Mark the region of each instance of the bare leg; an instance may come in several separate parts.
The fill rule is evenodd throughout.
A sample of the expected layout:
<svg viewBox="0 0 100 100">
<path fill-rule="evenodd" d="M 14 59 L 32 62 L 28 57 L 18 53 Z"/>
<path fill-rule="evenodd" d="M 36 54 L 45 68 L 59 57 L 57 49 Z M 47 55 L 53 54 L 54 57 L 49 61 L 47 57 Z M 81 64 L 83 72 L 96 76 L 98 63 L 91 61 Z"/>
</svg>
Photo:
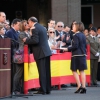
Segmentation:
<svg viewBox="0 0 100 100">
<path fill-rule="evenodd" d="M 81 85 L 78 73 L 75 71 L 72 72 L 76 81 L 78 87 L 77 88 L 79 89 Z"/>
<path fill-rule="evenodd" d="M 86 86 L 86 79 L 85 72 L 84 71 L 80 71 L 80 74 L 82 83 L 82 87 L 85 88 Z"/>
</svg>

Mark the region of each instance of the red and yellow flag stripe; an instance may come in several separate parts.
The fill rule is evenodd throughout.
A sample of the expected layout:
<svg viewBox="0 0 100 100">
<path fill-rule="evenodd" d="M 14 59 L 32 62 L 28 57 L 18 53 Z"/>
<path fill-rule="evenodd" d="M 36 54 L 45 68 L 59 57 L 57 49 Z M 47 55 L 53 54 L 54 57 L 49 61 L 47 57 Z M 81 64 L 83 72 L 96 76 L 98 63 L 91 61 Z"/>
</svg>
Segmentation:
<svg viewBox="0 0 100 100">
<path fill-rule="evenodd" d="M 73 83 L 75 82 L 74 78 L 70 69 L 71 55 L 71 53 L 70 52 L 66 52 L 66 53 L 59 54 L 55 54 L 51 56 L 51 75 L 52 85 L 58 85 L 68 83 Z M 39 77 L 37 68 L 36 63 L 34 59 L 33 54 L 28 55 L 28 47 L 26 46 L 24 46 L 24 52 L 25 50 L 24 55 L 25 53 L 24 59 L 25 57 L 24 64 L 24 90 L 26 94 L 28 90 L 28 89 L 35 88 L 39 87 L 39 79 L 38 79 Z M 90 55 L 89 48 L 88 46 L 87 56 L 88 54 L 87 58 L 87 62 L 88 70 L 84 71 L 86 72 L 86 82 L 89 83 L 90 83 Z"/>
</svg>

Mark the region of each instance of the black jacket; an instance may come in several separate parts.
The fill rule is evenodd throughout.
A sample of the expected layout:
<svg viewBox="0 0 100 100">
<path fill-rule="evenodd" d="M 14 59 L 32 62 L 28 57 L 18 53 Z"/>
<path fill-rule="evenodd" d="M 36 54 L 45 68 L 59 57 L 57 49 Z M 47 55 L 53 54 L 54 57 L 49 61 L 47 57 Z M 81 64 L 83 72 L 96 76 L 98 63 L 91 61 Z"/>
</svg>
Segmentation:
<svg viewBox="0 0 100 100">
<path fill-rule="evenodd" d="M 6 35 L 9 39 L 10 37 L 12 41 L 11 42 L 11 56 L 13 59 L 14 52 L 16 48 L 17 50 L 19 46 L 18 39 L 19 34 L 12 28 L 8 31 L 7 31 Z"/>
<path fill-rule="evenodd" d="M 59 36 L 60 35 L 60 37 L 55 41 L 61 41 L 61 35 L 59 33 L 56 29 L 55 33 L 56 31 L 56 36 Z M 63 34 L 64 35 L 67 33 L 63 31 L 62 30 Z"/>
<path fill-rule="evenodd" d="M 66 40 L 67 37 L 71 35 L 68 33 L 66 33 L 62 42 L 66 43 L 66 45 L 62 47 L 69 47 L 67 46 L 71 45 L 71 38 L 68 39 L 70 40 Z"/>
<path fill-rule="evenodd" d="M 48 40 L 47 33 L 44 27 L 38 23 L 35 24 L 35 29 L 32 30 L 32 35 L 30 39 L 27 39 L 25 43 L 28 44 L 32 44 L 32 49 L 34 56 L 35 60 L 37 60 L 51 55 L 51 51 L 48 44 Z"/>
<path fill-rule="evenodd" d="M 85 35 L 81 32 L 77 32 L 79 33 L 74 34 L 72 42 L 72 46 L 70 47 L 68 47 L 68 51 L 72 51 L 72 56 L 77 56 L 86 55 L 86 39 Z"/>
</svg>

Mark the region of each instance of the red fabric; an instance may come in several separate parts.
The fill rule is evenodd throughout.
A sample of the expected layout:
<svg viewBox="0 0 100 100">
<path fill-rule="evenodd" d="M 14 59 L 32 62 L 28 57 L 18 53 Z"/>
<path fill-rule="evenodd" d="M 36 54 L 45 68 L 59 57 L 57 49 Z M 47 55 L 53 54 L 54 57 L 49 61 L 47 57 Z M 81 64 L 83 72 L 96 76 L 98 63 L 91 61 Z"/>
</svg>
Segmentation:
<svg viewBox="0 0 100 100">
<path fill-rule="evenodd" d="M 52 84 L 52 86 L 55 85 L 67 84 L 72 83 L 76 83 L 75 79 L 74 79 L 73 75 L 71 75 L 67 76 L 55 77 L 53 77 L 51 78 Z M 25 89 L 25 90 L 33 88 L 37 88 L 40 87 L 39 83 L 39 79 L 32 79 L 34 80 L 25 81 L 25 84 L 29 85 L 27 86 L 29 87 Z M 89 85 L 90 81 L 90 75 L 86 75 L 86 81 Z"/>
</svg>

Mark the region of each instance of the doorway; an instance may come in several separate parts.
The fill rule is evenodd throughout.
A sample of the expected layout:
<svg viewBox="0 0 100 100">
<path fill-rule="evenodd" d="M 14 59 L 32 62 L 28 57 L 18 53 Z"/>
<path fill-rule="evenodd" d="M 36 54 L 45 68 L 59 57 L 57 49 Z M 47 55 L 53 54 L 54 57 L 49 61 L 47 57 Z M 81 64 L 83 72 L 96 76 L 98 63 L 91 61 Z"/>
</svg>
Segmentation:
<svg viewBox="0 0 100 100">
<path fill-rule="evenodd" d="M 87 29 L 89 25 L 89 24 L 93 23 L 93 6 L 91 5 L 85 5 L 81 6 L 81 20 L 84 24 Z"/>
</svg>

